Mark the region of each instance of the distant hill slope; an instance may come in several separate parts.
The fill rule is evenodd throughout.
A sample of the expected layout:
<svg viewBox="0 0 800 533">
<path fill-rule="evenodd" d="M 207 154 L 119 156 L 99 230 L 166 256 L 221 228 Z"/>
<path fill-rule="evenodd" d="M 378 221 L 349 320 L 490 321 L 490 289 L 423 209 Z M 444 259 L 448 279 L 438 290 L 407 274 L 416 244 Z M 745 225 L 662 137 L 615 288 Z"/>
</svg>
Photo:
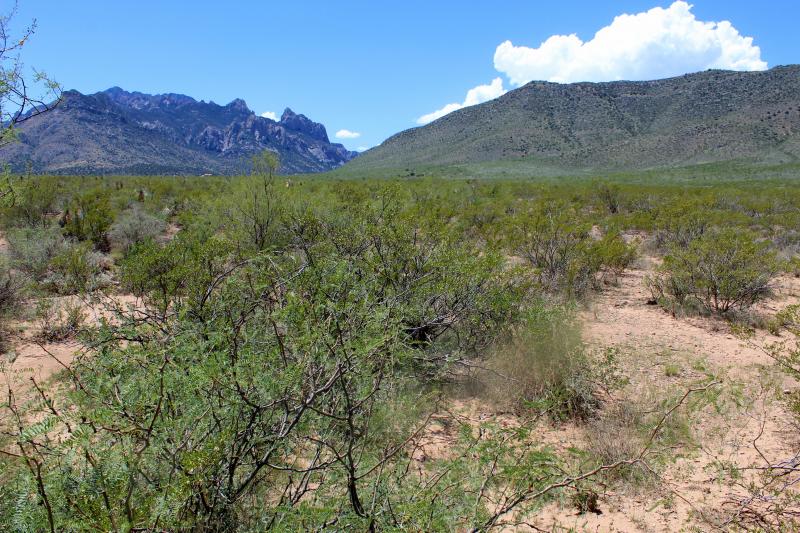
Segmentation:
<svg viewBox="0 0 800 533">
<path fill-rule="evenodd" d="M 561 84 L 532 82 L 495 100 L 452 113 L 428 125 L 399 133 L 346 166 L 352 169 L 407 167 L 415 165 L 443 165 L 517 159 L 539 162 L 543 166 L 558 168 L 648 168 L 740 159 L 751 159 L 774 163 L 796 161 L 800 156 L 800 66 L 795 65 L 757 72 L 710 71 L 657 81 Z"/>
<path fill-rule="evenodd" d="M 201 101 L 179 94 L 149 95 L 116 88 L 86 96 L 76 91 L 65 92 L 63 102 L 54 110 L 24 122 L 19 129 L 19 141 L 0 150 L 0 161 L 10 163 L 17 171 L 31 165 L 34 172 L 72 174 L 236 174 L 247 170 L 249 156 L 264 149 L 280 152 L 283 173 L 301 173 L 325 171 L 338 167 L 357 155 L 340 145 L 330 143 L 324 126 L 287 109 L 279 122 L 258 116 L 249 109 L 244 101 L 238 99 L 224 106 Z"/>
</svg>

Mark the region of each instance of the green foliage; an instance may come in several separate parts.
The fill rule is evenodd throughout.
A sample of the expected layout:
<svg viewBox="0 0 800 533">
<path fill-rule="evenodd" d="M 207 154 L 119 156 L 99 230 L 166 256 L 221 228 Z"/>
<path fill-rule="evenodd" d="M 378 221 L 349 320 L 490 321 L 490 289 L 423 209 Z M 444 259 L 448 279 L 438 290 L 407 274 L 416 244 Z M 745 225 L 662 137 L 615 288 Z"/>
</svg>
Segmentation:
<svg viewBox="0 0 800 533">
<path fill-rule="evenodd" d="M 596 258 L 596 260 L 616 278 L 629 268 L 638 256 L 638 251 L 635 245 L 627 244 L 619 233 L 613 231 L 605 233 L 601 239 L 594 243 L 592 251 Z"/>
<path fill-rule="evenodd" d="M 657 275 L 648 282 L 655 298 L 670 300 L 682 305 L 696 301 L 709 311 L 719 313 L 726 313 L 731 310 L 748 308 L 768 294 L 770 281 L 779 270 L 779 264 L 768 243 L 757 241 L 749 232 L 725 228 L 707 232 L 689 242 L 688 246 L 673 245 Z"/>
<path fill-rule="evenodd" d="M 39 328 L 37 337 L 44 342 L 61 342 L 74 337 L 78 334 L 84 325 L 86 318 L 86 314 L 78 302 L 68 302 L 61 304 L 43 299 L 37 304 L 36 315 Z"/>
<path fill-rule="evenodd" d="M 0 254 L 0 317 L 14 310 L 18 305 L 21 295 L 22 288 L 19 276 L 12 272 L 10 263 L 6 255 Z"/>
<path fill-rule="evenodd" d="M 513 218 L 510 234 L 512 248 L 516 254 L 525 258 L 537 272 L 539 280 L 543 287 L 551 291 L 565 291 L 572 295 L 581 295 L 592 287 L 595 275 L 601 266 L 591 254 L 592 240 L 589 234 L 590 225 L 575 221 L 581 219 L 572 207 L 559 203 L 546 202 L 535 205 L 532 211 L 521 212 Z"/>
<path fill-rule="evenodd" d="M 94 334 L 103 347 L 74 364 L 74 376 L 83 385 L 74 391 L 75 413 L 67 413 L 70 439 L 48 457 L 47 492 L 58 499 L 59 527 L 152 527 L 157 520 L 161 527 L 252 528 L 274 521 L 292 523 L 298 510 L 308 508 L 303 520 L 336 515 L 343 524 L 363 524 L 383 519 L 373 505 L 408 505 L 395 490 L 386 493 L 399 449 L 427 407 L 425 401 L 416 400 L 417 416 L 404 419 L 394 416 L 400 401 L 429 394 L 418 379 L 448 368 L 443 351 L 468 350 L 487 341 L 490 326 L 499 330 L 515 301 L 515 288 L 497 274 L 495 258 L 478 258 L 446 242 L 423 241 L 406 226 L 372 218 L 368 227 L 341 219 L 319 221 L 326 231 L 307 241 L 304 233 L 296 234 L 298 249 L 305 253 L 260 255 L 238 264 L 229 264 L 221 244 L 183 236 L 163 246 L 151 243 L 136 246 L 123 264 L 123 278 L 161 312 L 116 328 L 109 325 Z M 135 344 L 121 344 L 119 338 L 138 338 Z"/>
<path fill-rule="evenodd" d="M 280 156 L 278 153 L 271 150 L 263 150 L 263 151 L 251 157 L 252 169 L 253 175 L 267 177 L 271 180 L 280 167 Z"/>
<path fill-rule="evenodd" d="M 10 227 L 19 227 L 44 228 L 50 225 L 50 218 L 55 212 L 57 200 L 57 179 L 51 178 L 42 178 L 35 180 L 17 181 L 14 186 L 14 201 L 9 203 L 3 214 L 4 223 Z"/>
<path fill-rule="evenodd" d="M 44 228 L 23 228 L 10 230 L 7 235 L 10 246 L 10 255 L 13 267 L 18 269 L 36 281 L 42 281 L 46 277 L 52 261 L 65 250 L 66 244 L 57 228 L 51 227 Z"/>
<path fill-rule="evenodd" d="M 109 251 L 108 231 L 114 220 L 114 214 L 110 206 L 108 197 L 97 192 L 87 192 L 74 199 L 63 215 L 62 220 L 65 235 L 72 237 L 80 241 L 91 241 L 98 250 L 105 252 Z"/>
<path fill-rule="evenodd" d="M 174 311 L 185 309 L 193 313 L 201 313 L 208 297 L 207 293 L 219 276 L 223 275 L 229 265 L 227 261 L 230 250 L 230 245 L 221 240 L 184 232 L 174 239 L 163 245 L 150 240 L 132 247 L 129 254 L 120 264 L 120 280 L 125 289 L 144 299 L 147 304 L 157 310 L 161 317 L 165 317 L 170 309 Z"/>
<path fill-rule="evenodd" d="M 669 406 L 652 400 L 634 414 L 599 408 L 598 387 L 613 388 L 618 379 L 613 351 L 600 358 L 585 351 L 570 300 L 629 267 L 638 252 L 622 238 L 631 231 L 657 232 L 668 255 L 660 280 L 699 306 L 707 289 L 701 274 L 721 282 L 718 295 L 740 284 L 763 297 L 752 274 L 771 262 L 766 239 L 791 245 L 800 191 L 793 181 L 765 187 L 763 183 L 653 180 L 639 176 L 609 180 L 447 180 L 416 174 L 401 180 L 342 180 L 332 176 L 295 178 L 291 188 L 275 187 L 266 171 L 239 178 L 36 178 L 15 184 L 23 201 L 29 191 L 56 191 L 54 198 L 24 200 L 54 211 L 41 218 L 3 207 L 3 233 L 9 238 L 12 267 L 31 280 L 30 288 L 64 292 L 94 291 L 111 276 L 120 283 L 109 289 L 141 297 L 131 309 L 108 309 L 101 325 L 88 329 L 77 305 L 39 309 L 42 340 L 78 336 L 86 347 L 55 387 L 55 398 L 12 399 L 3 414 L 21 414 L 22 428 L 10 427 L 4 449 L 21 451 L 29 457 L 0 459 L 0 530 L 59 530 L 155 530 L 240 531 L 332 529 L 345 530 L 470 530 L 532 515 L 549 498 L 566 496 L 548 488 L 570 470 L 529 429 L 457 422 L 441 418 L 440 396 L 478 375 L 490 399 L 518 413 L 581 421 L 598 442 L 597 455 L 586 454 L 589 467 L 631 456 L 654 429 L 655 416 Z M 685 438 L 685 419 L 676 415 L 656 437 L 663 450 Z M 452 432 L 443 457 L 424 457 L 420 443 L 439 430 Z M 588 483 L 567 483 L 582 509 L 589 509 L 594 488 Z M 157 239 L 166 218 L 181 229 L 172 239 Z M 121 254 L 102 256 L 105 236 Z M 67 239 L 49 222 L 60 214 Z M 667 287 L 664 298 L 680 294 Z"/>
<path fill-rule="evenodd" d="M 100 288 L 107 282 L 103 277 L 101 256 L 93 251 L 91 243 L 68 243 L 60 253 L 52 258 L 49 265 L 47 274 L 41 282 L 42 287 L 62 295 L 84 293 Z"/>
<path fill-rule="evenodd" d="M 126 253 L 136 244 L 152 239 L 164 232 L 166 225 L 163 220 L 147 212 L 141 208 L 134 206 L 122 213 L 109 229 L 109 238 L 111 245 Z"/>
</svg>

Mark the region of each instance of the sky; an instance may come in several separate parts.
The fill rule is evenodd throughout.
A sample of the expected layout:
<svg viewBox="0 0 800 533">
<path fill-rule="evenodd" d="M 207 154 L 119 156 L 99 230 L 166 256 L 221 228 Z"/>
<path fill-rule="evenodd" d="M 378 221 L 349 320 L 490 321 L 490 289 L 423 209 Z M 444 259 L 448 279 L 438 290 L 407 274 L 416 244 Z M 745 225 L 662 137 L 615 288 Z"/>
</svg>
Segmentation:
<svg viewBox="0 0 800 533">
<path fill-rule="evenodd" d="M 222 104 L 241 97 L 255 113 L 278 118 L 287 106 L 325 125 L 332 140 L 358 151 L 375 146 L 396 132 L 421 125 L 459 108 L 489 100 L 532 80 L 559 82 L 653 79 L 713 68 L 756 70 L 800 62 L 800 0 L 753 0 L 639 1 L 507 0 L 498 2 L 437 0 L 235 1 L 19 0 L 18 25 L 37 19 L 37 31 L 21 52 L 24 64 L 44 71 L 67 88 L 90 94 L 113 86 L 149 93 L 175 92 Z M 0 0 L 6 12 L 13 2 Z"/>
</svg>

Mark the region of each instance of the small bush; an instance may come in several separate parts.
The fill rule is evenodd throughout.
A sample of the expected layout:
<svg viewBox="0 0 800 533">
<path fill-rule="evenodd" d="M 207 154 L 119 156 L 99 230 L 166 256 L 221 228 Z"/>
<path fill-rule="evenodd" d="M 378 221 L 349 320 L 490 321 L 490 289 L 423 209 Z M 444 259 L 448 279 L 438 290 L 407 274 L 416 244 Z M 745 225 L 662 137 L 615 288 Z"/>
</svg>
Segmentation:
<svg viewBox="0 0 800 533">
<path fill-rule="evenodd" d="M 22 284 L 18 276 L 11 269 L 9 261 L 4 256 L 0 255 L 0 316 L 15 309 L 19 301 Z"/>
<path fill-rule="evenodd" d="M 616 403 L 601 417 L 591 422 L 588 427 L 589 439 L 591 446 L 590 453 L 593 461 L 598 464 L 608 465 L 635 458 L 640 452 L 644 444 L 641 428 L 644 423 L 642 411 L 630 402 Z M 650 473 L 642 466 L 634 464 L 607 471 L 608 480 L 640 483 L 650 478 Z"/>
<path fill-rule="evenodd" d="M 164 221 L 150 214 L 139 207 L 135 206 L 121 214 L 114 224 L 110 227 L 109 234 L 109 239 L 113 247 L 127 253 L 133 245 L 140 243 L 157 236 L 165 230 L 166 226 Z"/>
<path fill-rule="evenodd" d="M 54 214 L 57 195 L 54 181 L 58 178 L 41 177 L 34 181 L 24 184 L 16 184 L 15 202 L 4 211 L 4 223 L 10 227 L 47 227 L 50 223 L 49 217 Z"/>
<path fill-rule="evenodd" d="M 635 261 L 638 256 L 638 251 L 636 246 L 627 244 L 618 232 L 608 232 L 601 239 L 594 244 L 594 253 L 598 261 L 606 271 L 612 275 L 614 281 Z"/>
<path fill-rule="evenodd" d="M 656 468 L 673 460 L 675 454 L 674 450 L 691 441 L 691 430 L 685 410 L 679 409 L 664 417 L 668 410 L 675 405 L 675 397 L 661 398 L 648 393 L 634 401 L 628 400 L 614 403 L 599 417 L 588 423 L 588 439 L 591 444 L 589 454 L 593 465 L 608 465 L 637 458 L 644 448 L 648 446 L 648 465 Z M 637 485 L 642 485 L 654 481 L 653 473 L 641 464 L 631 464 L 608 470 L 604 476 L 610 481 L 625 482 Z M 653 434 L 660 422 L 660 428 Z"/>
<path fill-rule="evenodd" d="M 664 210 L 659 216 L 660 223 L 653 235 L 652 244 L 656 252 L 665 252 L 674 246 L 687 247 L 689 243 L 703 235 L 709 228 L 711 224 L 710 218 L 703 208 L 690 204 L 672 206 Z"/>
<path fill-rule="evenodd" d="M 80 241 L 91 241 L 100 252 L 107 252 L 111 249 L 108 237 L 108 232 L 114 220 L 114 213 L 111 208 L 108 197 L 93 193 L 87 193 L 80 196 L 73 201 L 63 215 L 62 220 L 65 235 L 72 237 Z"/>
<path fill-rule="evenodd" d="M 70 302 L 63 305 L 55 304 L 47 300 L 42 300 L 37 304 L 36 314 L 39 330 L 37 337 L 44 342 L 62 342 L 78 335 L 85 322 L 87 316 L 78 303 Z"/>
<path fill-rule="evenodd" d="M 543 303 L 536 306 L 512 335 L 511 339 L 497 345 L 489 357 L 487 365 L 489 370 L 484 379 L 489 397 L 503 407 L 519 412 L 534 410 L 548 413 L 553 419 L 589 419 L 601 404 L 595 394 L 595 374 L 585 352 L 581 339 L 580 329 L 571 311 L 562 307 L 552 307 Z"/>
<path fill-rule="evenodd" d="M 768 243 L 756 241 L 752 235 L 741 230 L 722 229 L 708 232 L 690 242 L 686 248 L 674 244 L 655 276 L 648 278 L 646 282 L 654 298 L 662 302 L 675 303 L 684 306 L 697 302 L 710 312 L 723 314 L 735 309 L 742 310 L 748 308 L 769 294 L 769 283 L 780 270 L 780 266 Z"/>
<path fill-rule="evenodd" d="M 74 243 L 68 245 L 60 254 L 53 258 L 47 275 L 42 281 L 42 286 L 59 294 L 73 294 L 87 292 L 100 288 L 105 285 L 106 280 L 102 277 L 102 256 L 92 250 L 91 243 Z"/>
<path fill-rule="evenodd" d="M 50 265 L 54 258 L 63 252 L 67 246 L 58 229 L 53 227 L 38 229 L 29 228 L 10 230 L 7 236 L 10 245 L 12 266 L 18 269 L 29 276 L 35 281 L 42 280 L 47 275 Z"/>
<path fill-rule="evenodd" d="M 590 225 L 575 222 L 577 214 L 571 209 L 559 204 L 548 204 L 539 205 L 532 213 L 523 213 L 519 215 L 511 230 L 512 247 L 514 253 L 525 258 L 538 273 L 540 282 L 546 290 L 553 292 L 564 292 L 573 296 L 583 294 L 594 285 L 596 273 L 600 270 L 601 264 L 593 253 L 593 242 L 589 234 Z"/>
</svg>

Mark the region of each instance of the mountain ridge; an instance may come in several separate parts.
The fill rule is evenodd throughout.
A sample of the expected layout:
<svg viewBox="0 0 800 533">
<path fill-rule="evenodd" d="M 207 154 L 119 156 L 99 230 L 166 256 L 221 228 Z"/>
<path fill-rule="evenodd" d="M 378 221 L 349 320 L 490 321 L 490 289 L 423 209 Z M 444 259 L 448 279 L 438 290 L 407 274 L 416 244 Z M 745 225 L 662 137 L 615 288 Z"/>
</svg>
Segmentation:
<svg viewBox="0 0 800 533">
<path fill-rule="evenodd" d="M 358 169 L 460 164 L 519 159 L 535 160 L 545 165 L 564 168 L 629 169 L 675 166 L 749 158 L 773 163 L 800 160 L 800 65 L 789 65 L 758 72 L 708 71 L 659 80 L 561 84 L 545 82 L 531 82 L 494 100 L 450 113 L 427 125 L 399 132 L 345 167 Z"/>
<path fill-rule="evenodd" d="M 18 129 L 19 142 L 0 148 L 0 158 L 17 171 L 29 166 L 36 173 L 77 174 L 236 174 L 248 171 L 250 155 L 266 149 L 277 152 L 281 157 L 281 171 L 285 173 L 321 172 L 336 168 L 358 155 L 339 144 L 330 143 L 325 126 L 287 108 L 278 122 L 256 115 L 243 100 L 237 98 L 225 105 L 202 101 L 179 93 L 149 94 L 113 87 L 88 96 L 73 90 L 64 92 L 62 100 L 55 109 L 24 122 Z"/>
</svg>

